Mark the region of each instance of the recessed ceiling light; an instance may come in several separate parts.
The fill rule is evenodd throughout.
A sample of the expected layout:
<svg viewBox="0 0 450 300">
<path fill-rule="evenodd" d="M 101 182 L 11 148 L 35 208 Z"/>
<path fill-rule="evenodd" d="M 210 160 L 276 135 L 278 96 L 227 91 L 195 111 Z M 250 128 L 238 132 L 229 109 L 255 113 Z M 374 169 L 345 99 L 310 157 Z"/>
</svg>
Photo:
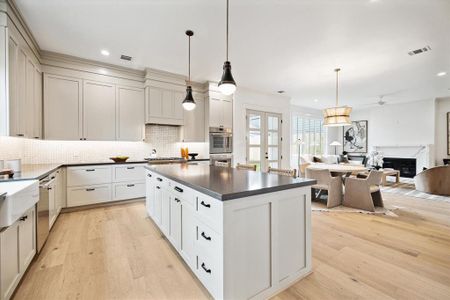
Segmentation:
<svg viewBox="0 0 450 300">
<path fill-rule="evenodd" d="M 444 71 L 442 72 L 437 73 L 437 76 L 441 77 L 447 75 L 447 72 Z"/>
<path fill-rule="evenodd" d="M 319 100 L 317 99 L 313 99 L 315 100 L 313 101 L 317 103 Z"/>
<path fill-rule="evenodd" d="M 107 50 L 103 49 L 102 51 L 101 49 L 101 54 L 105 56 L 109 56 L 110 54 L 111 53 Z"/>
</svg>

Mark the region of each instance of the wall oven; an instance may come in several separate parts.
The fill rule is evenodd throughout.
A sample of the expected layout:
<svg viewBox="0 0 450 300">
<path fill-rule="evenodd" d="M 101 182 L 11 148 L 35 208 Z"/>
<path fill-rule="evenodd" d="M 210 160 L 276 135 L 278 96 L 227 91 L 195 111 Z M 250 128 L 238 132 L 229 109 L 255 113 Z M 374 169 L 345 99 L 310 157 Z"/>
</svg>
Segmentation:
<svg viewBox="0 0 450 300">
<path fill-rule="evenodd" d="M 232 153 L 232 132 L 230 128 L 216 127 L 210 127 L 209 132 L 209 136 L 210 154 Z"/>
</svg>

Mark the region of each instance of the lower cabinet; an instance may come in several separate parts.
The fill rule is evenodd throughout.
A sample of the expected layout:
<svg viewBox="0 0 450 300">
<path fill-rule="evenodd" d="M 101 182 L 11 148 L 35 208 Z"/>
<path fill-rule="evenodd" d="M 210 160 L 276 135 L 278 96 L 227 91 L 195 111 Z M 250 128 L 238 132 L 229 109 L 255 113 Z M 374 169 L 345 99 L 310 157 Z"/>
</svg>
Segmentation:
<svg viewBox="0 0 450 300">
<path fill-rule="evenodd" d="M 162 189 L 161 194 L 161 223 L 160 227 L 162 232 L 167 236 L 170 236 L 170 195 L 166 189 Z"/>
<path fill-rule="evenodd" d="M 155 186 L 152 174 L 151 174 L 147 172 L 146 175 L 146 210 L 148 215 L 152 217 L 154 217 L 155 203 L 154 196 L 155 198 Z"/>
<path fill-rule="evenodd" d="M 19 282 L 36 253 L 36 232 L 35 207 L 33 206 L 17 221 L 12 225 L 0 232 L 0 276 L 1 280 L 0 287 L 0 299 L 9 299 L 17 286 Z"/>
<path fill-rule="evenodd" d="M 176 249 L 181 249 L 181 234 L 182 230 L 181 225 L 182 227 L 181 220 L 182 222 L 181 207 L 181 198 L 180 200 L 177 196 L 171 195 L 170 196 L 170 227 L 169 232 L 170 230 L 169 238 Z"/>
<path fill-rule="evenodd" d="M 146 196 L 144 164 L 119 164 L 115 165 L 94 165 L 79 167 L 68 167 L 67 172 L 67 207 L 73 207 L 115 201 L 139 198 L 142 198 Z"/>
</svg>

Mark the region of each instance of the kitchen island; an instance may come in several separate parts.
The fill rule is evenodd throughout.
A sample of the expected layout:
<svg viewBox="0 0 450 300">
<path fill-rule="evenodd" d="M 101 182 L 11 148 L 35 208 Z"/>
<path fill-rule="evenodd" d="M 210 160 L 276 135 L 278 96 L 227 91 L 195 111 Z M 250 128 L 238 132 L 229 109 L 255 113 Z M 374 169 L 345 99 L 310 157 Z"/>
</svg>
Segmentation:
<svg viewBox="0 0 450 300">
<path fill-rule="evenodd" d="M 183 164 L 179 165 L 146 165 L 146 207 L 148 214 L 212 296 L 217 299 L 265 299 L 276 294 L 311 272 L 311 185 L 315 184 L 314 180 L 293 178 L 271 174 L 237 169 L 210 166 L 203 164 Z"/>
</svg>

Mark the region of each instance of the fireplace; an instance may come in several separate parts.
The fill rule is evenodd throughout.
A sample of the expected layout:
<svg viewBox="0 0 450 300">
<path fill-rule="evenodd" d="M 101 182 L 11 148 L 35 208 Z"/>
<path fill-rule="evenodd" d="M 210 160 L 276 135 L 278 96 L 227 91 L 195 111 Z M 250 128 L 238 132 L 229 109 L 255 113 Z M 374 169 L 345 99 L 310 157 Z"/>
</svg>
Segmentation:
<svg viewBox="0 0 450 300">
<path fill-rule="evenodd" d="M 385 157 L 384 159 L 383 168 L 390 168 L 401 171 L 400 172 L 400 176 L 402 177 L 413 178 L 416 174 L 417 163 L 415 158 L 407 158 L 389 157 Z"/>
</svg>

